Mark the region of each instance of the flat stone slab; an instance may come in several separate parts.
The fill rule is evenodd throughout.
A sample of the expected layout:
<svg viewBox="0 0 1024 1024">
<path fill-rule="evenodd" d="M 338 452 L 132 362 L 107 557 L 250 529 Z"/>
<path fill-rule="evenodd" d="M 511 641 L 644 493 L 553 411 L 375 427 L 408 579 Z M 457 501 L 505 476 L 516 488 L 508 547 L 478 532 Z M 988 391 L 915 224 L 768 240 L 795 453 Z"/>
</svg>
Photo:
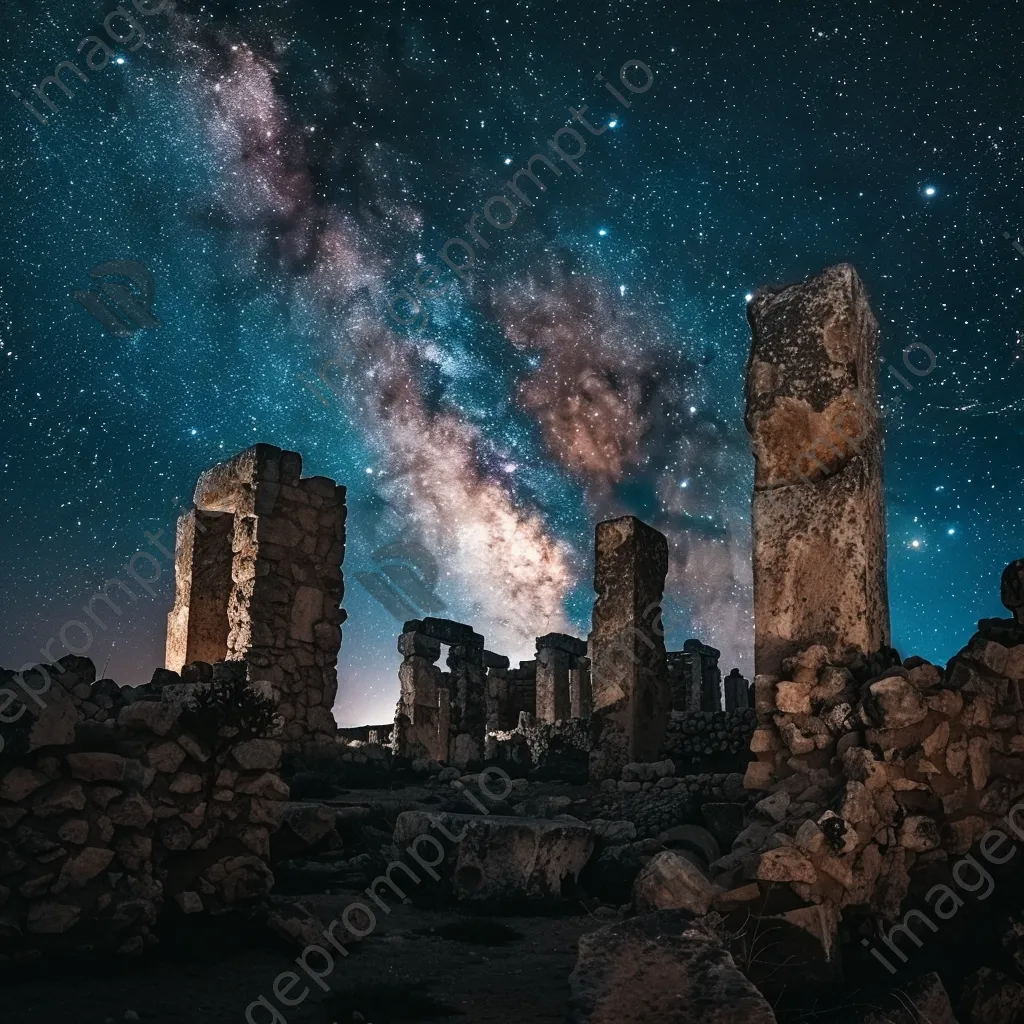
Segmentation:
<svg viewBox="0 0 1024 1024">
<path fill-rule="evenodd" d="M 580 937 L 577 964 L 569 979 L 571 988 L 569 1024 L 774 1024 L 776 1019 L 767 1001 L 735 965 L 731 957 L 705 927 L 686 910 L 663 910 L 600 929 Z"/>
<path fill-rule="evenodd" d="M 396 844 L 405 852 L 412 848 L 428 863 L 439 858 L 439 843 L 445 857 L 433 868 L 445 889 L 455 900 L 481 902 L 516 902 L 524 900 L 560 900 L 565 884 L 573 884 L 592 853 L 595 842 L 593 830 L 583 823 L 521 817 L 407 811 L 398 816 L 394 835 Z"/>
</svg>

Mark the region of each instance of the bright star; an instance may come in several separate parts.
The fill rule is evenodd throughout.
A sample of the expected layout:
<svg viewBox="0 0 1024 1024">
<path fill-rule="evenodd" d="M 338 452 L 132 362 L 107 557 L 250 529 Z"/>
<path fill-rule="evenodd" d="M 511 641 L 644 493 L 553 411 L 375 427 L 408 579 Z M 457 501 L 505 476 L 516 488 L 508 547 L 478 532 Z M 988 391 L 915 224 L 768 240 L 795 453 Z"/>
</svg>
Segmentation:
<svg viewBox="0 0 1024 1024">
<path fill-rule="evenodd" d="M 506 164 L 504 165 L 509 165 L 513 162 L 511 158 L 505 158 L 504 163 Z"/>
<path fill-rule="evenodd" d="M 924 190 L 924 194 L 930 197 L 936 195 L 937 191 L 937 188 L 933 186 L 927 186 Z"/>
<path fill-rule="evenodd" d="M 125 59 L 122 57 L 118 57 L 115 61 L 116 64 L 121 65 L 125 64 Z"/>
<path fill-rule="evenodd" d="M 955 529 L 950 527 L 947 531 L 948 535 L 954 535 L 955 533 Z"/>
<path fill-rule="evenodd" d="M 745 295 L 745 299 L 748 303 L 749 302 L 751 301 L 753 297 L 753 293 L 748 293 Z"/>
<path fill-rule="evenodd" d="M 911 547 L 916 549 L 920 547 L 920 541 L 915 539 L 916 540 L 912 540 L 910 545 Z"/>
<path fill-rule="evenodd" d="M 617 120 L 613 120 L 609 122 L 608 127 L 613 129 L 617 127 Z"/>
<path fill-rule="evenodd" d="M 607 235 L 607 230 L 602 228 L 603 229 L 599 229 L 598 234 L 603 237 Z"/>
</svg>

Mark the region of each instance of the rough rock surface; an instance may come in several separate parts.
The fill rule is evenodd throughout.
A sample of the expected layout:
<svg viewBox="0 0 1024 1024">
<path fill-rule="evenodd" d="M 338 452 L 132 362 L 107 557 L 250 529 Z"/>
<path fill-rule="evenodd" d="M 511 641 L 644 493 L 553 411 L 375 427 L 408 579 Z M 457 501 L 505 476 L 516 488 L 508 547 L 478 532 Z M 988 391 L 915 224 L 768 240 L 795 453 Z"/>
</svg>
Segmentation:
<svg viewBox="0 0 1024 1024">
<path fill-rule="evenodd" d="M 570 1024 L 769 1024 L 776 1022 L 769 1004 L 739 970 L 714 936 L 685 910 L 668 910 L 640 916 L 581 937 L 577 965 L 571 976 Z"/>
<path fill-rule="evenodd" d="M 656 760 L 661 751 L 672 700 L 668 681 L 661 604 L 668 565 L 667 539 L 661 533 L 631 515 L 597 523 L 595 555 L 595 600 L 588 644 L 594 712 L 595 747 L 591 755 L 591 776 L 597 779 L 615 777 L 627 761 Z"/>
<path fill-rule="evenodd" d="M 835 655 L 850 645 L 867 654 L 890 642 L 886 571 L 886 541 L 881 429 L 876 393 L 878 351 L 877 324 L 855 268 L 839 264 L 800 284 L 759 291 L 747 307 L 753 338 L 747 371 L 746 422 L 756 459 L 752 513 L 754 539 L 755 669 L 758 674 L 778 672 L 782 659 L 811 644 L 822 643 Z"/>
<path fill-rule="evenodd" d="M 638 914 L 659 910 L 685 909 L 701 917 L 708 912 L 720 890 L 710 882 L 692 861 L 672 851 L 665 851 L 656 855 L 641 872 L 634 887 L 634 901 Z"/>
<path fill-rule="evenodd" d="M 433 865 L 448 892 L 457 900 L 477 902 L 514 902 L 522 900 L 559 900 L 566 885 L 574 884 L 594 849 L 594 830 L 580 822 L 516 817 L 461 814 L 435 814 L 419 811 L 408 811 L 399 815 L 395 829 L 395 843 L 402 851 L 409 851 L 417 837 L 427 836 L 434 842 L 419 844 L 420 855 L 429 862 L 437 855 L 429 852 L 438 842 L 445 852 L 443 864 Z"/>
<path fill-rule="evenodd" d="M 259 443 L 202 473 L 196 485 L 193 508 L 179 519 L 175 556 L 175 604 L 168 617 L 166 666 L 175 672 L 192 661 L 246 660 L 252 680 L 266 685 L 277 703 L 283 740 L 290 746 L 332 742 L 336 727 L 332 714 L 337 688 L 336 665 L 345 613 L 339 606 L 344 592 L 341 569 L 344 553 L 346 510 L 344 489 L 325 477 L 302 478 L 301 455 Z"/>
</svg>

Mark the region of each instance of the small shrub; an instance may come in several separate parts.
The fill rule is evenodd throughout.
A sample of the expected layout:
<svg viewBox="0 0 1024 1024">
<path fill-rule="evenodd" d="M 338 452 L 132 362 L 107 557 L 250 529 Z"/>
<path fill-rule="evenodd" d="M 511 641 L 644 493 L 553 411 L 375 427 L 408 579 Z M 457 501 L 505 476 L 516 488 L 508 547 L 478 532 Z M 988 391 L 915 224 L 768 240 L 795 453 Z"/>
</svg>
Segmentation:
<svg viewBox="0 0 1024 1024">
<path fill-rule="evenodd" d="M 204 686 L 197 691 L 183 712 L 180 719 L 182 727 L 197 737 L 203 745 L 212 750 L 218 750 L 245 740 L 267 736 L 273 727 L 276 713 L 274 702 L 263 694 L 244 679 L 235 678 L 227 681 Z"/>
</svg>

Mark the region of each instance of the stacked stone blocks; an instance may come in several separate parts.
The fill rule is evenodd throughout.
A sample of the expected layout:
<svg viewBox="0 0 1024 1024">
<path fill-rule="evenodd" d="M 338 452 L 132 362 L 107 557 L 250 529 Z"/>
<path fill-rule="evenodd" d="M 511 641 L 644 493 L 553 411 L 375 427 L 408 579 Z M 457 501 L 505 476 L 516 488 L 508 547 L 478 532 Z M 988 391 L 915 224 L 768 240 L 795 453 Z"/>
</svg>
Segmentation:
<svg viewBox="0 0 1024 1024">
<path fill-rule="evenodd" d="M 332 712 L 337 690 L 336 664 L 341 641 L 343 583 L 341 569 L 344 554 L 346 509 L 344 489 L 323 476 L 303 479 L 300 455 L 261 443 L 202 473 L 194 494 L 195 508 L 180 517 L 177 536 L 175 605 L 168 617 L 166 666 L 175 671 L 192 661 L 245 660 L 254 681 L 270 683 L 282 720 L 282 738 L 289 747 L 332 742 L 336 728 Z"/>
</svg>

